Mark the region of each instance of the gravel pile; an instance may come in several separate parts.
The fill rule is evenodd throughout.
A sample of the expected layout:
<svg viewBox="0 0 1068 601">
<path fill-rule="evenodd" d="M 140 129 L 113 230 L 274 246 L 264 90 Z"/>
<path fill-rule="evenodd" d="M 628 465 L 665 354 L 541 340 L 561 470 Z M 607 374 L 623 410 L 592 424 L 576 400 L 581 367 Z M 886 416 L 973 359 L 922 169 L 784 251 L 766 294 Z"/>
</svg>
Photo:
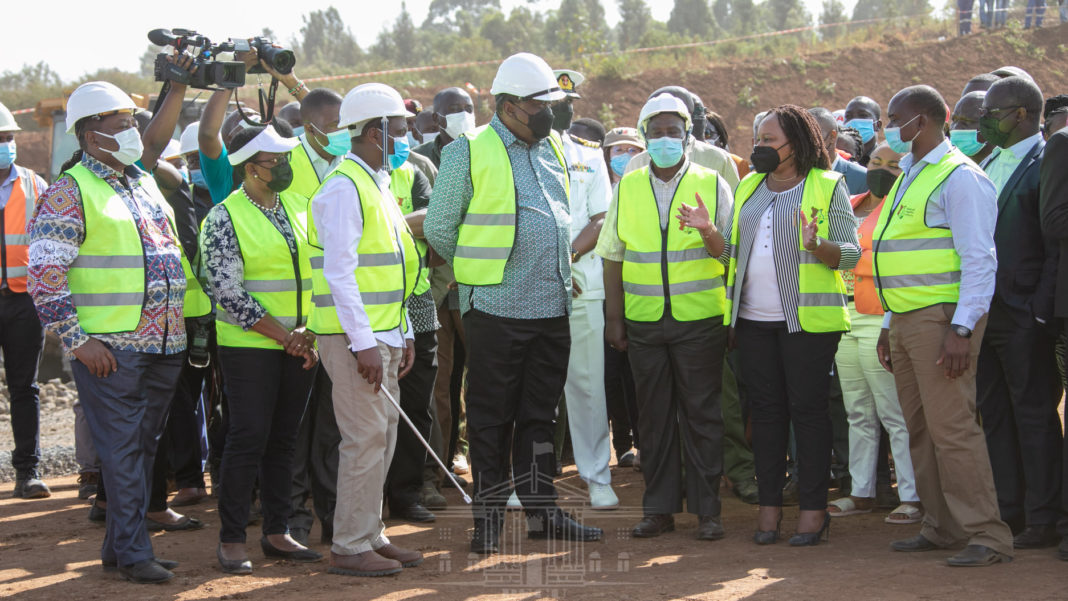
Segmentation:
<svg viewBox="0 0 1068 601">
<path fill-rule="evenodd" d="M 45 478 L 72 474 L 79 470 L 75 460 L 74 437 L 74 415 L 72 407 L 77 397 L 75 384 L 56 378 L 40 385 L 40 442 L 42 458 L 38 469 Z M 11 453 L 14 447 L 10 413 L 10 397 L 2 369 L 0 369 L 0 483 L 15 480 L 15 472 L 11 464 Z"/>
</svg>

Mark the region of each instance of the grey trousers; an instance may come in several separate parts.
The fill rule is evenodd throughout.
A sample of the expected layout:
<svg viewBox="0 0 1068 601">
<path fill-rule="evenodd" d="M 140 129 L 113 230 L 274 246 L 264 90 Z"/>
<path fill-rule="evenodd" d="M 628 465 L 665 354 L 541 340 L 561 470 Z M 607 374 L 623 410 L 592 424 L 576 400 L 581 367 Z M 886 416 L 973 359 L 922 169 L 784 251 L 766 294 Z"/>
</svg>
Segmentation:
<svg viewBox="0 0 1068 601">
<path fill-rule="evenodd" d="M 722 369 L 726 347 L 727 332 L 720 317 L 693 322 L 678 322 L 668 317 L 654 323 L 627 321 L 628 355 L 634 377 L 639 417 L 637 425 L 641 442 L 641 465 L 646 487 L 643 499 L 643 510 L 646 515 L 678 513 L 682 511 L 683 486 L 689 511 L 700 516 L 719 516 L 721 509 L 719 490 L 723 469 L 723 445 L 724 427 L 721 407 Z M 685 483 L 682 466 L 685 460 Z"/>
<path fill-rule="evenodd" d="M 71 365 L 83 412 L 91 430 L 93 443 L 100 460 L 101 470 L 108 496 L 106 530 L 100 557 L 105 561 L 117 561 L 119 565 L 129 565 L 155 557 L 145 523 L 155 455 L 185 354 L 166 355 L 112 350 L 119 370 L 103 378 L 95 377 L 81 361 L 73 360 Z"/>
</svg>

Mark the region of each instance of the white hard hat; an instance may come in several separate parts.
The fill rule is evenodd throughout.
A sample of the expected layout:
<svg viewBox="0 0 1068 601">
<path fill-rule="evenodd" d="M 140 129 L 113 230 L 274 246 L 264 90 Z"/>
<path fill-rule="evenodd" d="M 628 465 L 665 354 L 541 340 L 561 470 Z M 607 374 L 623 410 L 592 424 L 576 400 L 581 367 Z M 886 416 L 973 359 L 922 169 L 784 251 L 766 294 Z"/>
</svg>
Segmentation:
<svg viewBox="0 0 1068 601">
<path fill-rule="evenodd" d="M 179 141 L 179 154 L 184 155 L 188 153 L 199 151 L 199 143 L 198 139 L 199 129 L 199 122 L 193 122 L 186 126 L 181 135 Z M 221 133 L 220 138 L 221 141 Z"/>
<path fill-rule="evenodd" d="M 566 95 L 560 89 L 553 71 L 541 57 L 528 53 L 519 53 L 509 57 L 502 62 L 493 81 L 490 91 L 492 95 L 509 94 L 524 99 L 531 99 L 541 101 L 555 101 L 563 99 Z"/>
<path fill-rule="evenodd" d="M 73 134 L 76 123 L 83 118 L 100 114 L 123 110 L 136 111 L 137 108 L 130 96 L 112 83 L 97 81 L 83 84 L 73 91 L 67 102 L 66 116 L 67 134 Z"/>
<path fill-rule="evenodd" d="M 11 112 L 0 102 L 0 132 L 5 132 L 20 131 L 21 129 L 17 124 Z"/>
<path fill-rule="evenodd" d="M 343 98 L 339 113 L 339 121 L 338 126 L 344 128 L 364 123 L 374 118 L 391 117 L 414 117 L 415 115 L 406 109 L 402 96 L 393 88 L 383 83 L 367 83 L 356 87 L 349 91 Z"/>
<path fill-rule="evenodd" d="M 673 113 L 677 114 L 684 119 L 685 125 L 684 129 L 689 132 L 691 124 L 691 116 L 685 103 L 680 99 L 668 93 L 662 93 L 648 100 L 641 110 L 638 124 L 638 128 L 644 135 L 646 124 L 651 118 L 659 114 L 666 113 Z"/>
<path fill-rule="evenodd" d="M 576 71 L 565 69 L 556 69 L 554 72 L 558 86 L 567 97 L 578 99 L 582 97 L 577 93 L 576 88 L 585 81 L 584 75 Z"/>
<path fill-rule="evenodd" d="M 160 156 L 162 159 L 167 160 L 181 156 L 180 147 L 180 142 L 172 138 L 168 142 Z"/>
</svg>

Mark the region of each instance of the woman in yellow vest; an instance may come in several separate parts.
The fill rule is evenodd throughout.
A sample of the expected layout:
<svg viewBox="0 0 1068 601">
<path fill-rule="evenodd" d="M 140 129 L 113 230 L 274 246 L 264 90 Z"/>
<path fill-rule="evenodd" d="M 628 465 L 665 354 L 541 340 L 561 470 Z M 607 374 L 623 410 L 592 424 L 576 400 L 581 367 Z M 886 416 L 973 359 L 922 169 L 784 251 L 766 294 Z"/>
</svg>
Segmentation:
<svg viewBox="0 0 1068 601">
<path fill-rule="evenodd" d="M 841 175 L 833 171 L 816 122 L 803 108 L 788 104 L 769 111 L 759 125 L 751 161 L 755 170 L 736 189 L 732 225 L 724 236 L 729 241 L 722 259 L 727 261 L 727 323 L 734 328 L 743 379 L 750 402 L 760 510 L 754 541 L 759 545 L 777 542 L 782 514 L 782 489 L 785 481 L 787 444 L 791 424 L 796 438 L 801 510 L 797 534 L 789 540 L 793 546 L 816 545 L 830 524 L 826 509 L 832 435 L 828 403 L 831 370 L 841 333 L 850 329 L 844 283 L 838 270 L 854 268 L 861 255 L 847 189 Z"/>
<path fill-rule="evenodd" d="M 218 560 L 224 573 L 251 574 L 251 565 L 245 549 L 245 530 L 257 474 L 263 515 L 261 547 L 265 555 L 299 561 L 316 561 L 322 557 L 289 537 L 287 519 L 290 512 L 291 463 L 300 421 L 313 383 L 317 359 L 313 335 L 303 329 L 311 304 L 311 280 L 307 236 L 307 199 L 287 191 L 293 177 L 288 155 L 297 139 L 280 136 L 274 125 L 247 128 L 233 137 L 227 152 L 240 187 L 208 213 L 201 236 L 202 252 L 214 292 L 219 359 L 229 406 L 229 424 L 220 472 L 219 513 L 221 524 Z M 288 126 L 278 124 L 282 134 L 290 134 Z"/>
</svg>

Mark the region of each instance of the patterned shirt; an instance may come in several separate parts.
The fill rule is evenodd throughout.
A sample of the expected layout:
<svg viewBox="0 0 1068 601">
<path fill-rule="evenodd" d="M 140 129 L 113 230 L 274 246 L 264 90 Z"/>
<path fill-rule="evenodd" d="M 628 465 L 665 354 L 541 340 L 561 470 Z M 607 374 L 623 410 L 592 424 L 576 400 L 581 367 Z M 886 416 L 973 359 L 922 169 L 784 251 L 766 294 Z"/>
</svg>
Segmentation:
<svg viewBox="0 0 1068 601">
<path fill-rule="evenodd" d="M 266 310 L 244 287 L 244 262 L 230 213 L 221 203 L 212 209 L 205 220 L 201 235 L 201 255 L 214 300 L 244 329 L 248 330 L 267 314 Z M 266 209 L 254 202 L 248 201 L 263 213 L 285 239 L 292 254 L 298 252 L 297 240 L 280 201 L 276 205 L 274 209 Z"/>
<path fill-rule="evenodd" d="M 109 184 L 122 199 L 132 215 L 140 234 L 145 260 L 145 297 L 140 320 L 134 331 L 111 334 L 95 334 L 91 336 L 117 350 L 169 355 L 185 351 L 186 345 L 183 305 L 186 283 L 180 260 L 180 251 L 163 208 L 166 201 L 153 190 L 142 187 L 137 180 L 144 173 L 135 167 L 129 167 L 121 174 L 86 154 L 80 163 Z M 73 177 L 63 174 L 40 198 L 31 228 L 28 289 L 33 298 L 41 321 L 60 338 L 65 349 L 69 354 L 90 339 L 79 323 L 68 282 L 68 272 L 85 238 L 85 219 L 80 190 Z"/>
<path fill-rule="evenodd" d="M 516 214 L 515 240 L 500 284 L 481 286 L 459 285 L 460 310 L 464 313 L 473 308 L 500 317 L 523 319 L 551 318 L 569 315 L 571 309 L 570 218 L 565 171 L 547 138 L 529 145 L 512 134 L 495 114 L 489 125 L 497 132 L 505 146 L 512 171 L 516 197 Z M 470 172 L 471 163 L 470 144 L 466 138 L 461 138 L 443 149 L 440 169 L 424 226 L 424 235 L 432 247 L 448 262 L 453 262 L 460 227 L 474 193 Z"/>
<path fill-rule="evenodd" d="M 410 296 L 407 302 L 408 314 L 412 324 L 413 331 L 418 334 L 435 332 L 441 327 L 437 317 L 437 306 L 432 291 L 428 290 L 422 294 Z M 428 207 L 432 186 L 428 177 L 416 168 L 412 192 L 412 210 L 417 211 Z"/>
</svg>

